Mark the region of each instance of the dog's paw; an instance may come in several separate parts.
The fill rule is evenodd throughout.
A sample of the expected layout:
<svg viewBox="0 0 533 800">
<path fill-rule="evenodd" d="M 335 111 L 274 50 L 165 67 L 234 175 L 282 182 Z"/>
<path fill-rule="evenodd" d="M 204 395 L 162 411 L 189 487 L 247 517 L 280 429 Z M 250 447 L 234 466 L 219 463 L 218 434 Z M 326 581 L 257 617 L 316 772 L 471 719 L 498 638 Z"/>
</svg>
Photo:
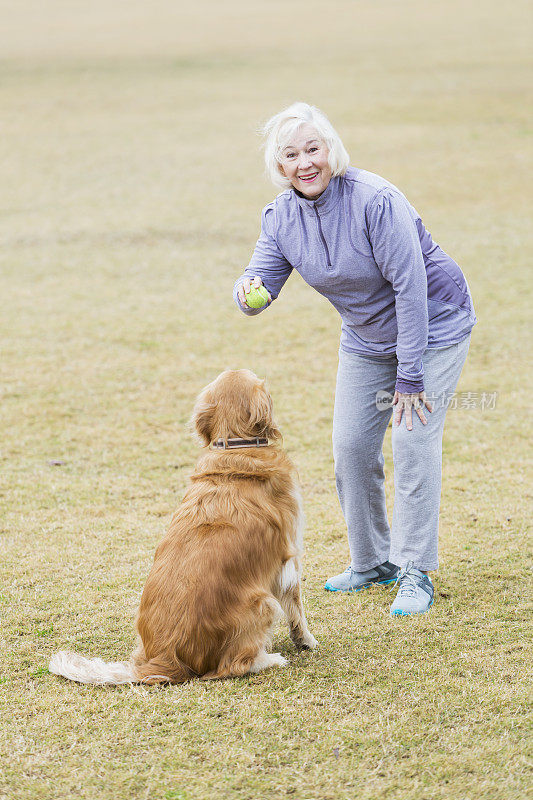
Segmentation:
<svg viewBox="0 0 533 800">
<path fill-rule="evenodd" d="M 288 663 L 287 659 L 283 657 L 280 653 L 267 653 L 263 651 L 258 654 L 258 655 L 249 670 L 253 674 L 272 667 L 285 667 Z"/>
<path fill-rule="evenodd" d="M 275 666 L 279 667 L 283 667 L 288 664 L 288 660 L 279 653 L 273 653 L 269 655 L 269 662 L 270 662 L 268 666 L 274 667 Z"/>
<path fill-rule="evenodd" d="M 318 647 L 318 643 L 316 639 L 309 632 L 302 640 L 300 647 L 301 650 L 313 650 Z"/>
</svg>

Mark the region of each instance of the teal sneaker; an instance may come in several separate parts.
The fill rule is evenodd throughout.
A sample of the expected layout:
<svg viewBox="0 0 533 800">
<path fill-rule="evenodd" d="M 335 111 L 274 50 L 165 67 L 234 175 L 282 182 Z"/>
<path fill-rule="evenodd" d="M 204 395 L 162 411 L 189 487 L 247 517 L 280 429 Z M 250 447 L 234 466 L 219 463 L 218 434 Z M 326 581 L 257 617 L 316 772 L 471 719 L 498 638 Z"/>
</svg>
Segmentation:
<svg viewBox="0 0 533 800">
<path fill-rule="evenodd" d="M 394 583 L 399 573 L 399 567 L 387 561 L 365 572 L 357 572 L 350 566 L 342 573 L 328 579 L 325 585 L 326 590 L 335 592 L 340 591 L 344 592 L 357 591 L 367 588 L 374 584 L 383 585 Z"/>
<path fill-rule="evenodd" d="M 390 613 L 393 616 L 403 616 L 423 613 L 427 612 L 433 603 L 434 593 L 434 588 L 431 579 L 422 572 L 413 566 L 412 560 L 399 574 L 396 583 L 399 583 L 399 589 L 396 597 L 391 606 Z"/>
</svg>

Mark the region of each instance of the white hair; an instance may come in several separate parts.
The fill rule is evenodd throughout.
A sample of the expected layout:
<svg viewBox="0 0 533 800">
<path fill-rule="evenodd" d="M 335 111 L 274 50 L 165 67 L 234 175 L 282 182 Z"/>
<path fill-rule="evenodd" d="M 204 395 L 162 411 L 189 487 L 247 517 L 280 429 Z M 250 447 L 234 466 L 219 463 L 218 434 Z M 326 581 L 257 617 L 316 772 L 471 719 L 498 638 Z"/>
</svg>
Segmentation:
<svg viewBox="0 0 533 800">
<path fill-rule="evenodd" d="M 283 174 L 280 159 L 281 151 L 287 146 L 295 133 L 302 125 L 309 124 L 317 131 L 319 137 L 325 144 L 329 151 L 328 160 L 333 176 L 344 175 L 349 165 L 349 156 L 338 134 L 324 114 L 317 108 L 302 102 L 297 102 L 270 118 L 263 128 L 262 133 L 265 139 L 264 147 L 266 171 L 274 185 L 284 189 L 292 187 L 290 180 Z"/>
</svg>

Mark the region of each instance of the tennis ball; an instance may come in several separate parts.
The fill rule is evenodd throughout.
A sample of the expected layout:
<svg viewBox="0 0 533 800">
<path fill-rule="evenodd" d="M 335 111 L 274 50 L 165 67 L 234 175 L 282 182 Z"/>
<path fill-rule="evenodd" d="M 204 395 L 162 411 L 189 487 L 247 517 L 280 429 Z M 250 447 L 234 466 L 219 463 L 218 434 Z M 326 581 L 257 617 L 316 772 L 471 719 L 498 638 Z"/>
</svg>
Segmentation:
<svg viewBox="0 0 533 800">
<path fill-rule="evenodd" d="M 252 286 L 249 293 L 245 293 L 245 297 L 247 305 L 252 308 L 261 308 L 267 304 L 268 300 L 268 293 L 265 287 L 261 285 L 262 286 L 256 287 Z"/>
</svg>

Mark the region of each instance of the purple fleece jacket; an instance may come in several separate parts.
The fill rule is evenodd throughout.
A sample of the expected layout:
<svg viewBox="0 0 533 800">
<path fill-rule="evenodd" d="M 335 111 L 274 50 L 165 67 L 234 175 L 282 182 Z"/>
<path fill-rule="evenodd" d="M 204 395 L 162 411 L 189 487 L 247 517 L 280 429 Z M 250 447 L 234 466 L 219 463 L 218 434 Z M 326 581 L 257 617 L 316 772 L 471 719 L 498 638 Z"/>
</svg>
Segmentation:
<svg viewBox="0 0 533 800">
<path fill-rule="evenodd" d="M 426 348 L 440 348 L 459 342 L 468 335 L 477 320 L 466 280 L 458 264 L 435 243 L 415 210 L 395 186 L 375 174 L 350 167 L 344 176 L 332 178 L 323 194 L 314 201 L 308 200 L 292 189 L 285 191 L 263 209 L 260 235 L 249 265 L 234 285 L 234 300 L 246 315 L 255 315 L 265 309 L 242 308 L 236 291 L 243 278 L 259 275 L 273 299 L 277 298 L 292 269 L 296 269 L 308 284 L 329 300 L 341 315 L 341 349 L 376 358 L 395 353 L 398 360 L 396 390 L 406 393 L 420 392 L 424 389 L 422 356 Z"/>
</svg>

